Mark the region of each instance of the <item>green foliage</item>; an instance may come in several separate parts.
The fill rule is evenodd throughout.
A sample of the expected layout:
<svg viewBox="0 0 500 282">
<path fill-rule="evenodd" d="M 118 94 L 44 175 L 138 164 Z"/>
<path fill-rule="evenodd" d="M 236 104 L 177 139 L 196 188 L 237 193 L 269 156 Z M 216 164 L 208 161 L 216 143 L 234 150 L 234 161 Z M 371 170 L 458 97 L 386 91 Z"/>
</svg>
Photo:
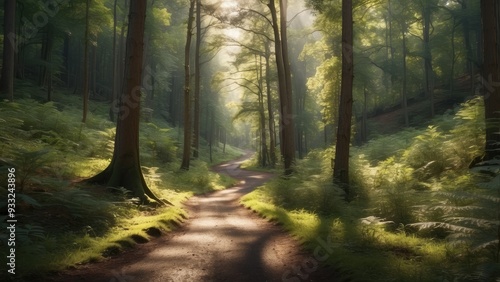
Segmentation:
<svg viewBox="0 0 500 282">
<path fill-rule="evenodd" d="M 361 152 L 365 155 L 367 160 L 369 160 L 372 165 L 376 165 L 379 161 L 383 161 L 392 156 L 399 156 L 403 152 L 404 148 L 407 148 L 408 146 L 418 133 L 415 129 L 406 129 L 395 134 L 389 135 L 380 136 L 376 138 L 369 140 L 368 143 L 361 148 Z"/>
<path fill-rule="evenodd" d="M 440 211 L 441 219 L 434 221 L 420 222 L 409 225 L 420 230 L 435 230 L 443 229 L 449 232 L 447 239 L 452 248 L 458 246 L 465 250 L 465 257 L 461 253 L 462 259 L 468 259 L 469 266 L 475 268 L 473 274 L 463 271 L 456 271 L 455 276 L 461 279 L 470 279 L 481 277 L 482 281 L 491 280 L 500 275 L 499 269 L 500 255 L 500 161 L 489 165 L 490 171 L 495 171 L 496 177 L 488 177 L 486 181 L 478 184 L 479 189 L 469 192 L 459 188 L 449 192 L 439 192 L 434 196 L 439 199 L 438 203 L 422 206 L 422 210 L 429 212 Z"/>
<path fill-rule="evenodd" d="M 16 169 L 16 179 L 18 191 L 22 193 L 25 187 L 28 182 L 36 182 L 35 174 L 41 170 L 46 169 L 46 165 L 52 160 L 48 157 L 49 149 L 45 148 L 40 150 L 32 151 L 28 151 L 21 149 L 19 149 L 13 153 L 13 160 L 3 160 L 8 166 Z"/>
<path fill-rule="evenodd" d="M 446 169 L 448 162 L 446 153 L 445 155 L 442 146 L 446 137 L 434 126 L 429 126 L 423 134 L 417 136 L 412 144 L 405 152 L 403 156 L 403 162 L 407 164 L 411 167 L 416 170 L 416 176 L 420 176 L 419 179 L 425 180 L 433 176 L 438 175 Z"/>
<path fill-rule="evenodd" d="M 309 153 L 307 157 L 302 160 L 297 161 L 297 173 L 290 178 L 276 178 L 268 182 L 265 186 L 266 187 L 265 194 L 267 199 L 274 205 L 290 210 L 303 210 L 320 214 L 330 214 L 340 209 L 345 205 L 341 199 L 344 197 L 344 191 L 332 184 L 329 166 L 331 161 L 329 157 L 330 149 L 326 152 L 315 150 Z"/>
<path fill-rule="evenodd" d="M 216 173 L 209 170 L 207 163 L 199 160 L 192 161 L 189 171 L 182 170 L 178 170 L 177 164 L 171 167 L 168 172 L 165 173 L 164 181 L 167 186 L 176 191 L 190 191 L 196 194 L 202 194 L 216 190 L 220 190 L 225 187 L 222 183 L 229 186 L 233 183 L 232 179 L 228 180 Z"/>
<path fill-rule="evenodd" d="M 475 98 L 461 105 L 457 110 L 435 119 L 433 125 L 422 129 L 409 129 L 390 136 L 381 136 L 358 148 L 353 148 L 351 156 L 351 186 L 355 194 L 351 202 L 345 203 L 340 195 L 325 193 L 322 187 L 332 187 L 330 158 L 333 154 L 333 148 L 321 151 L 313 151 L 303 160 L 297 161 L 296 174 L 289 180 L 277 178 L 243 198 L 242 202 L 267 218 L 278 221 L 313 249 L 316 236 L 324 237 L 330 236 L 335 247 L 335 259 L 328 260 L 329 264 L 343 267 L 349 279 L 365 281 L 495 281 L 499 274 L 498 270 L 500 211 L 500 177 L 488 176 L 500 172 L 500 164 L 493 162 L 484 163 L 476 170 L 488 173 L 479 174 L 469 171 L 468 166 L 473 158 L 482 154 L 484 143 L 483 103 L 481 98 Z"/>
<path fill-rule="evenodd" d="M 177 155 L 178 147 L 171 137 L 170 133 L 170 129 L 166 128 L 162 128 L 158 126 L 153 123 L 147 123 L 141 129 L 141 143 L 145 145 L 148 151 L 143 153 L 150 154 L 151 157 L 158 160 L 163 164 L 173 162 L 177 160 Z M 144 158 L 144 154 L 142 155 Z"/>
<path fill-rule="evenodd" d="M 389 219 L 396 222 L 397 224 L 402 223 L 404 224 L 412 222 L 413 216 L 412 209 L 411 207 L 416 193 L 413 189 L 415 185 L 415 181 L 412 176 L 413 169 L 405 165 L 406 164 L 396 162 L 394 158 L 392 157 L 382 162 L 378 166 L 377 172 L 374 178 L 373 186 L 374 192 L 374 197 L 376 205 L 374 211 L 378 216 Z"/>
<path fill-rule="evenodd" d="M 93 112 L 89 114 L 86 125 L 80 122 L 81 112 L 78 99 L 72 95 L 56 96 L 62 102 L 41 104 L 31 99 L 18 99 L 14 102 L 0 102 L 0 128 L 2 132 L 0 147 L 0 168 L 15 167 L 17 180 L 16 213 L 23 217 L 22 223 L 17 225 L 19 247 L 17 256 L 24 258 L 17 266 L 20 273 L 26 275 L 64 269 L 69 266 L 92 260 L 98 260 L 114 251 L 120 251 L 125 245 L 130 246 L 135 244 L 134 238 L 149 238 L 145 230 L 152 228 L 167 231 L 172 229 L 172 222 L 180 222 L 186 215 L 179 205 L 194 193 L 203 193 L 230 186 L 234 180 L 209 171 L 209 167 L 206 162 L 196 161 L 191 171 L 184 173 L 177 171 L 178 165 L 176 137 L 164 121 L 154 119 L 149 123 L 141 123 L 140 139 L 143 171 L 146 180 L 155 193 L 175 204 L 175 207 L 155 208 L 139 206 L 134 198 L 129 198 L 128 191 L 122 188 L 84 187 L 77 183 L 69 183 L 94 175 L 108 165 L 113 152 L 115 133 L 115 125 L 105 119 L 109 105 L 91 102 L 89 107 Z M 218 149 L 213 150 L 215 161 L 233 158 L 242 153 L 227 145 L 225 155 Z M 0 186 L 6 183 L 7 174 L 0 174 Z M 24 86 L 23 93 L 35 92 L 34 87 Z M 201 142 L 200 152 L 206 157 L 208 150 Z M 6 199 L 7 189 L 0 187 L 0 196 Z M 7 238 L 3 232 L 0 236 L 0 243 L 4 244 Z M 119 242 L 132 242 L 122 246 Z M 5 219 L 0 226 L 5 229 Z M 0 206 L 5 208 L 6 200 Z M 5 248 L 0 254 L 5 254 Z"/>
</svg>

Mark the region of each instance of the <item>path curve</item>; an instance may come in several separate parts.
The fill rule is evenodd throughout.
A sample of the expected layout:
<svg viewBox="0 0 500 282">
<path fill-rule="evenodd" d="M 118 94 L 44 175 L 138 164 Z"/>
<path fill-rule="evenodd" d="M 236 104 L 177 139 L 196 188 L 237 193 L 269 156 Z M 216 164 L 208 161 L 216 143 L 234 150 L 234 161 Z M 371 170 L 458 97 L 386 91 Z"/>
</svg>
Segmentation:
<svg viewBox="0 0 500 282">
<path fill-rule="evenodd" d="M 258 282 L 287 280 L 287 272 L 292 271 L 292 267 L 302 265 L 310 256 L 301 250 L 297 242 L 284 232 L 280 227 L 261 218 L 238 203 L 240 198 L 273 177 L 270 173 L 243 170 L 238 167 L 247 159 L 248 154 L 238 159 L 215 166 L 214 171 L 227 174 L 237 179 L 238 183 L 233 188 L 193 197 L 185 203 L 190 218 L 179 229 L 146 244 L 141 245 L 107 261 L 82 266 L 59 277 L 54 281 L 162 281 L 198 281 L 202 282 L 219 281 L 237 282 L 242 281 Z M 316 280 L 309 279 L 289 281 L 325 281 L 324 279 Z"/>
</svg>

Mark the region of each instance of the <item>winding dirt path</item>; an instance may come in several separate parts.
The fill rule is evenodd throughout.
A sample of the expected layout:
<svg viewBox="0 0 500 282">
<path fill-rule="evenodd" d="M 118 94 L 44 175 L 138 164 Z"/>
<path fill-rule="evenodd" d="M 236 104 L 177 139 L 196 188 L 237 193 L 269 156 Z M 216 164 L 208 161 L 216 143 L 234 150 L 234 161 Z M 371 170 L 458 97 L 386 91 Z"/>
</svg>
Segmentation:
<svg viewBox="0 0 500 282">
<path fill-rule="evenodd" d="M 178 281 L 198 281 L 202 282 L 217 281 L 250 281 L 254 282 L 277 281 L 332 281 L 324 278 L 299 277 L 290 275 L 293 268 L 306 262 L 310 255 L 302 251 L 297 242 L 284 232 L 280 227 L 260 218 L 251 211 L 240 206 L 239 201 L 240 197 L 261 185 L 273 176 L 268 173 L 243 170 L 238 167 L 249 156 L 245 156 L 240 159 L 216 166 L 214 171 L 227 174 L 239 180 L 238 184 L 231 188 L 206 195 L 202 195 L 191 198 L 186 204 L 190 217 L 179 229 L 153 241 L 139 246 L 104 262 L 82 266 L 59 277 L 53 277 L 58 281 Z"/>
</svg>

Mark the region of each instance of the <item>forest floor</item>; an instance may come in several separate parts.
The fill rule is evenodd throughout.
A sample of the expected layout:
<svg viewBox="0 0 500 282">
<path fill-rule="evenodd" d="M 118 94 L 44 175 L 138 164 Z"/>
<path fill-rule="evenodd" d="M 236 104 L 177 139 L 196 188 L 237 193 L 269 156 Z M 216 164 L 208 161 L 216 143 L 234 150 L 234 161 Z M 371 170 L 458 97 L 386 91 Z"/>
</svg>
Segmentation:
<svg viewBox="0 0 500 282">
<path fill-rule="evenodd" d="M 273 177 L 271 173 L 251 171 L 240 169 L 241 162 L 249 158 L 249 153 L 241 158 L 215 166 L 213 170 L 230 176 L 238 180 L 237 184 L 228 189 L 193 197 L 184 204 L 189 213 L 189 219 L 175 231 L 144 244 L 139 245 L 121 254 L 102 262 L 83 265 L 53 276 L 50 281 L 201 281 L 332 281 L 333 273 L 329 268 L 319 268 L 315 265 L 308 269 L 309 275 L 302 269 L 301 279 L 291 274 L 300 273 L 298 268 L 308 266 L 312 256 L 301 248 L 299 242 L 286 233 L 280 226 L 259 217 L 251 211 L 241 206 L 239 202 L 240 197 L 250 192 Z"/>
</svg>

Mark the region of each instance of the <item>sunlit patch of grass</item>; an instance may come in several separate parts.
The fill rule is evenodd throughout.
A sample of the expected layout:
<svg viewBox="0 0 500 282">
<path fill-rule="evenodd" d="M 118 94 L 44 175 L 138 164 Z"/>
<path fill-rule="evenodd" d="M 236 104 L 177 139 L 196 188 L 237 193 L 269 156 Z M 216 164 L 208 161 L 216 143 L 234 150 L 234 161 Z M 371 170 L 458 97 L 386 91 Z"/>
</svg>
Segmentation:
<svg viewBox="0 0 500 282">
<path fill-rule="evenodd" d="M 241 201 L 243 205 L 255 211 L 265 218 L 278 222 L 293 235 L 303 243 L 305 247 L 312 251 L 318 244 L 315 239 L 320 238 L 324 240 L 330 236 L 334 252 L 326 263 L 344 269 L 353 281 L 385 281 L 389 279 L 396 281 L 438 281 L 437 275 L 441 274 L 436 266 L 445 267 L 450 264 L 446 261 L 447 253 L 447 247 L 444 242 L 430 241 L 400 232 L 394 233 L 379 227 L 366 226 L 354 217 L 347 215 L 339 217 L 331 216 L 319 216 L 312 212 L 292 210 L 288 210 L 270 203 L 265 191 L 266 187 L 264 186 L 244 196 Z"/>
<path fill-rule="evenodd" d="M 214 144 L 212 147 L 212 161 L 210 161 L 210 154 L 208 144 L 203 144 L 206 146 L 201 146 L 199 151 L 200 159 L 208 164 L 212 165 L 221 163 L 227 161 L 232 160 L 243 155 L 244 151 L 238 148 L 236 148 L 226 143 L 225 150 L 222 143 L 219 143 L 219 145 Z"/>
<path fill-rule="evenodd" d="M 240 168 L 255 171 L 271 172 L 276 173 L 281 173 L 283 170 L 283 166 L 282 162 L 278 162 L 275 166 L 274 168 L 267 166 L 269 167 L 264 167 L 260 166 L 257 153 L 256 153 L 252 155 L 252 157 L 244 161 L 240 166 Z"/>
<path fill-rule="evenodd" d="M 131 247 L 139 243 L 143 243 L 148 241 L 153 237 L 159 236 L 159 232 L 167 232 L 172 230 L 182 222 L 187 216 L 186 212 L 179 207 L 164 207 L 153 210 L 129 210 L 127 217 L 120 217 L 114 226 L 107 231 L 103 236 L 96 236 L 91 228 L 86 229 L 83 237 L 81 233 L 70 232 L 49 237 L 42 242 L 43 248 L 42 252 L 35 253 L 31 252 L 27 253 L 19 253 L 18 256 L 24 258 L 18 262 L 18 271 L 24 276 L 28 276 L 40 272 L 45 273 L 62 270 L 69 266 L 88 262 L 92 262 L 101 260 L 105 257 L 115 255 L 125 248 Z"/>
<path fill-rule="evenodd" d="M 87 262 L 100 260 L 104 257 L 117 254 L 123 249 L 148 240 L 162 232 L 172 231 L 188 215 L 181 207 L 183 202 L 193 195 L 223 189 L 232 185 L 235 179 L 210 172 L 208 164 L 208 148 L 202 143 L 200 154 L 202 160 L 194 161 L 192 169 L 188 172 L 179 171 L 179 155 L 177 138 L 166 122 L 159 119 L 153 119 L 151 123 L 141 123 L 140 142 L 141 162 L 145 179 L 153 192 L 160 197 L 170 202 L 175 206 L 159 207 L 137 206 L 124 190 L 90 186 L 80 187 L 76 182 L 94 175 L 106 168 L 111 161 L 115 132 L 115 124 L 107 120 L 108 104 L 90 101 L 90 110 L 86 124 L 81 123 L 81 98 L 58 91 L 53 92 L 54 102 L 41 104 L 45 95 L 30 85 L 23 85 L 14 103 L 0 103 L 0 131 L 4 132 L 0 139 L 0 167 L 19 160 L 21 149 L 28 153 L 48 149 L 47 160 L 43 166 L 31 172 L 29 184 L 23 199 L 18 193 L 18 201 L 23 209 L 23 221 L 19 226 L 17 257 L 23 257 L 17 261 L 18 279 L 23 279 L 32 275 L 38 276 Z M 227 145 L 224 153 L 221 146 L 212 149 L 214 163 L 229 160 L 241 155 L 242 151 Z M 7 255 L 2 248 L 0 255 Z M 27 235 L 21 237 L 22 229 Z M 22 95 L 30 98 L 20 99 Z M 8 273 L 4 270 L 1 275 Z"/>
<path fill-rule="evenodd" d="M 105 169 L 109 165 L 110 161 L 105 159 L 95 158 L 88 158 L 86 159 L 82 159 L 77 162 L 72 161 L 68 162 L 68 169 L 74 177 L 81 178 L 87 178 L 92 176 Z"/>
<path fill-rule="evenodd" d="M 195 194 L 201 194 L 223 189 L 232 186 L 235 182 L 235 180 L 229 176 L 221 175 L 211 171 L 206 163 L 202 161 L 197 160 L 191 162 L 190 169 L 187 171 L 179 169 L 178 164 L 173 164 L 166 168 L 162 178 L 164 187 L 167 187 L 177 192 L 191 192 Z"/>
<path fill-rule="evenodd" d="M 313 151 L 303 160 L 297 161 L 297 172 L 289 179 L 275 179 L 244 197 L 242 203 L 267 218 L 280 223 L 312 251 L 317 245 L 316 238 L 330 238 L 334 251 L 327 262 L 343 272 L 349 280 L 357 281 L 470 281 L 471 277 L 490 279 L 499 266 L 491 252 L 495 245 L 486 252 L 473 249 L 479 243 L 494 244 L 496 236 L 498 201 L 498 178 L 479 176 L 467 170 L 473 157 L 482 155 L 484 136 L 483 104 L 481 98 L 475 98 L 459 107 L 456 111 L 436 119 L 433 125 L 423 129 L 410 129 L 388 136 L 376 138 L 360 148 L 353 148 L 351 155 L 351 182 L 352 200 L 348 203 L 339 199 L 339 195 L 333 192 L 335 187 L 331 182 L 330 158 L 334 155 L 332 148 L 320 151 Z M 433 222 L 442 222 L 448 218 L 456 225 L 454 230 L 432 228 L 417 232 L 419 224 L 432 226 Z M 479 225 L 484 222 L 494 223 L 495 228 Z M 476 233 L 464 233 L 472 228 Z M 482 214 L 474 209 L 489 211 Z M 255 160 L 247 165 L 257 164 Z M 371 222 L 368 218 L 377 219 Z"/>
</svg>

